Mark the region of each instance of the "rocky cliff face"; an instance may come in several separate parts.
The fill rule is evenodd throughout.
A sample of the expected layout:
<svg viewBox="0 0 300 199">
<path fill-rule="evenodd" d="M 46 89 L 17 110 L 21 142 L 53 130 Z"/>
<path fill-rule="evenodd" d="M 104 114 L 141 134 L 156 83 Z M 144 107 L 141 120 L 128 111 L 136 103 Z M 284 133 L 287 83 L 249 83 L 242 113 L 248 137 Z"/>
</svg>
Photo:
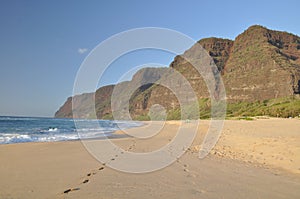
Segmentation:
<svg viewBox="0 0 300 199">
<path fill-rule="evenodd" d="M 198 42 L 207 52 L 212 58 L 221 74 L 226 90 L 227 99 L 229 103 L 262 101 L 263 100 L 292 96 L 300 93 L 300 39 L 298 36 L 284 32 L 270 30 L 264 27 L 255 25 L 250 27 L 233 41 L 227 39 L 213 38 L 202 39 Z M 189 49 L 181 56 L 176 56 L 171 64 L 169 69 L 161 69 L 155 68 L 143 69 L 136 73 L 131 82 L 127 82 L 120 84 L 125 88 L 133 84 L 141 83 L 143 86 L 135 89 L 130 98 L 129 112 L 134 118 L 140 116 L 146 115 L 153 105 L 159 104 L 166 108 L 167 111 L 172 111 L 179 107 L 179 103 L 177 98 L 170 88 L 158 84 L 161 82 L 169 82 L 180 88 L 181 82 L 174 80 L 172 74 L 174 70 L 182 74 L 192 87 L 198 99 L 209 98 L 208 90 L 203 78 L 188 60 L 183 58 L 187 55 L 192 58 L 194 63 L 201 63 L 201 54 L 198 49 L 196 44 Z M 113 85 L 100 88 L 96 91 L 96 95 L 90 94 L 85 94 L 74 97 L 75 108 L 83 112 L 75 117 L 94 117 L 91 113 L 92 106 L 88 104 L 90 99 L 95 96 L 97 115 L 98 118 L 108 118 L 112 117 L 111 110 L 111 96 L 115 87 Z M 73 98 L 68 98 L 65 104 L 59 109 L 55 115 L 57 117 L 72 117 L 71 102 Z"/>
<path fill-rule="evenodd" d="M 69 97 L 62 107 L 55 113 L 55 117 L 62 118 L 69 118 L 73 117 L 78 118 L 92 118 L 96 117 L 92 114 L 93 112 L 94 107 L 93 105 L 94 93 L 84 93 L 86 94 L 77 95 L 73 97 Z M 73 110 L 75 110 L 73 116 L 72 107 L 73 105 Z"/>
<path fill-rule="evenodd" d="M 115 86 L 113 85 L 107 85 L 109 86 L 100 87 L 95 93 L 95 109 L 97 117 L 98 118 L 110 118 L 111 114 L 111 97 L 113 90 Z"/>
<path fill-rule="evenodd" d="M 242 100 L 251 101 L 268 99 L 289 96 L 299 93 L 300 67 L 300 61 L 299 63 L 300 52 L 299 48 L 300 40 L 298 36 L 283 32 L 269 30 L 260 26 L 252 26 L 247 30 L 236 38 L 232 47 L 229 58 L 226 63 L 225 68 L 225 73 L 223 79 L 226 85 L 227 91 L 227 96 L 229 100 Z"/>
</svg>

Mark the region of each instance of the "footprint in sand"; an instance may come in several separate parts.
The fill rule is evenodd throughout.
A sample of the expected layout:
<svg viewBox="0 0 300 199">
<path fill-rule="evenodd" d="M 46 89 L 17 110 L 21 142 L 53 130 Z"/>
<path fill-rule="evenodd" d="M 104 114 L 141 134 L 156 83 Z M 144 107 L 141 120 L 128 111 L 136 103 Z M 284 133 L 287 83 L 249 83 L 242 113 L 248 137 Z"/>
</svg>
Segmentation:
<svg viewBox="0 0 300 199">
<path fill-rule="evenodd" d="M 63 191 L 63 194 L 68 194 L 70 192 L 80 190 L 80 188 L 68 188 L 70 189 L 65 189 L 67 190 Z M 95 175 L 97 174 L 94 170 L 93 172 L 91 172 L 86 175 L 88 177 L 92 177 L 90 176 Z M 91 180 L 87 179 L 84 179 L 86 180 L 82 181 L 82 184 L 85 184 L 89 182 Z M 101 168 L 98 169 L 99 171 L 104 169 L 105 168 L 104 166 L 107 164 L 103 163 L 103 165 L 102 163 L 103 167 L 99 167 Z"/>
<path fill-rule="evenodd" d="M 68 189 L 63 192 L 64 193 L 68 193 L 72 190 L 70 189 Z"/>
<path fill-rule="evenodd" d="M 132 150 L 136 145 L 136 141 L 134 140 L 132 145 L 130 145 L 128 149 L 126 151 Z"/>
<path fill-rule="evenodd" d="M 101 167 L 97 170 L 103 170 L 104 168 L 105 167 Z"/>
<path fill-rule="evenodd" d="M 79 188 L 71 188 L 73 189 L 68 189 L 63 192 L 64 194 L 68 193 L 72 191 L 76 191 L 81 189 Z"/>
</svg>

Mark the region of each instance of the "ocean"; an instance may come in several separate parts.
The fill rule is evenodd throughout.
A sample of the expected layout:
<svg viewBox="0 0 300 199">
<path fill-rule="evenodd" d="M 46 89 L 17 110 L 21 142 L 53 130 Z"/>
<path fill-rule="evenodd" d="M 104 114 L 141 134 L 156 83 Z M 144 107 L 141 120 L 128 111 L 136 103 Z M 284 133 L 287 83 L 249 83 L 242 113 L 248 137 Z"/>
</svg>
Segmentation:
<svg viewBox="0 0 300 199">
<path fill-rule="evenodd" d="M 51 118 L 29 117 L 20 117 L 0 116 L 0 144 L 22 143 L 25 142 L 46 142 L 63 141 L 72 140 L 102 138 L 105 136 L 109 136 L 113 135 L 113 132 L 117 130 L 124 129 L 141 126 L 142 124 L 141 122 L 129 121 L 117 121 L 101 120 L 69 119 Z"/>
</svg>

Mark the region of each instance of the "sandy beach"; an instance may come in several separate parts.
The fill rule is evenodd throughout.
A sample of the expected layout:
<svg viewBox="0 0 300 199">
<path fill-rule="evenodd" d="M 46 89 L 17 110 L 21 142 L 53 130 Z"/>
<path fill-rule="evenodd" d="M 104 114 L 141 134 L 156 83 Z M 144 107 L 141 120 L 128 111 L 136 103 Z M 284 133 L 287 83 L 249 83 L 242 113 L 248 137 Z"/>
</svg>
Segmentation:
<svg viewBox="0 0 300 199">
<path fill-rule="evenodd" d="M 143 174 L 135 174 L 118 171 L 111 168 L 102 162 L 97 161 L 86 149 L 80 141 L 37 143 L 31 143 L 0 145 L 0 198 L 101 198 L 105 199 L 114 198 L 300 198 L 300 119 L 286 119 L 270 118 L 268 119 L 256 119 L 251 121 L 239 120 L 226 120 L 221 137 L 215 147 L 205 159 L 198 159 L 198 151 L 209 126 L 209 121 L 201 120 L 196 138 L 183 156 L 178 159 L 172 164 L 160 170 Z M 112 142 L 128 152 L 143 153 L 157 150 L 170 142 L 175 135 L 180 125 L 188 125 L 177 121 L 168 121 L 159 134 L 147 139 L 141 139 L 128 137 L 112 139 Z M 143 126 L 129 130 L 133 133 L 144 132 Z M 116 161 L 121 158 L 120 154 L 110 157 L 110 161 Z M 102 140 L 93 140 L 89 143 L 101 145 Z"/>
</svg>

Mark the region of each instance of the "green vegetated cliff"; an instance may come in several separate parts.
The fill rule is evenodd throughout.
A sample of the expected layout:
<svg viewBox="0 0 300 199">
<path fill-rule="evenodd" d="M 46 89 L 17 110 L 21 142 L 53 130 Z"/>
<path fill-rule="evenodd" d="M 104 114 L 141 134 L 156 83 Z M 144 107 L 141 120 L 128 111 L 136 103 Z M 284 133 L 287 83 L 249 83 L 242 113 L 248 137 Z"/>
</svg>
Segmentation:
<svg viewBox="0 0 300 199">
<path fill-rule="evenodd" d="M 200 118 L 209 118 L 211 113 L 211 101 L 207 85 L 203 77 L 191 63 L 203 64 L 201 53 L 197 46 L 201 45 L 211 57 L 220 72 L 226 90 L 227 108 L 227 117 L 268 115 L 278 117 L 291 117 L 300 116 L 300 37 L 286 32 L 270 30 L 255 24 L 236 37 L 234 41 L 220 38 L 210 38 L 202 39 L 184 53 L 175 57 L 169 68 L 144 68 L 137 72 L 130 81 L 118 84 L 101 87 L 96 92 L 69 97 L 62 107 L 56 112 L 55 117 L 97 118 L 102 119 L 113 119 L 111 97 L 122 99 L 128 99 L 129 103 L 127 107 L 131 118 L 138 120 L 149 120 L 149 115 L 157 119 L 163 119 L 159 113 L 156 117 L 156 112 L 165 112 L 165 119 L 180 119 L 181 114 L 180 97 L 188 104 L 185 110 L 191 113 L 200 112 Z M 183 89 L 187 81 L 194 93 L 189 96 Z M 199 107 L 187 103 L 192 99 L 198 102 Z M 122 91 L 130 88 L 130 96 L 126 96 Z M 114 90 L 118 90 L 121 94 L 115 95 Z M 178 72 L 184 80 L 176 77 Z M 124 107 L 115 107 L 119 112 Z M 72 110 L 72 98 L 73 100 L 73 113 Z M 187 60 L 187 56 L 192 60 Z"/>
</svg>

